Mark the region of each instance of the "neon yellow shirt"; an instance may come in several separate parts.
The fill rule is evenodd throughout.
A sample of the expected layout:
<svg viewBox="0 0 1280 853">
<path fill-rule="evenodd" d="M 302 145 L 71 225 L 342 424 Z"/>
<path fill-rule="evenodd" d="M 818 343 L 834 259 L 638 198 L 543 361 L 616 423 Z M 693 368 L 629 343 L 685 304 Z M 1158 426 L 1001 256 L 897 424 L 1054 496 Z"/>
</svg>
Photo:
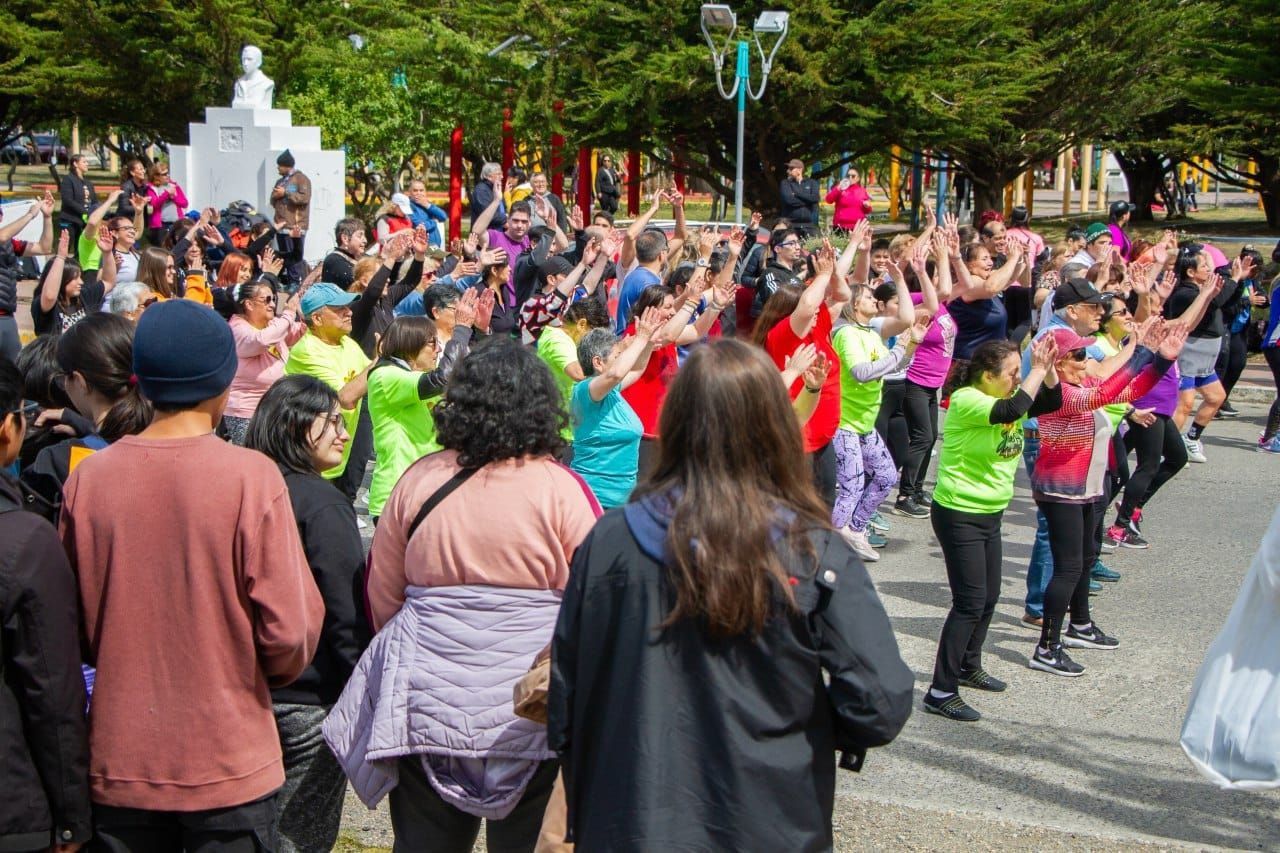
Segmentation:
<svg viewBox="0 0 1280 853">
<path fill-rule="evenodd" d="M 839 327 L 833 335 L 832 346 L 839 357 L 839 364 L 845 368 L 846 374 L 841 377 L 841 391 L 839 428 L 863 435 L 870 433 L 874 428 L 881 402 L 883 379 L 878 379 L 867 382 L 861 382 L 855 379 L 851 371 L 853 365 L 881 360 L 889 356 L 889 350 L 879 333 L 869 327 L 851 324 Z"/>
<path fill-rule="evenodd" d="M 560 327 L 549 326 L 544 328 L 538 340 L 536 348 L 537 355 L 549 368 L 558 388 L 560 389 L 566 413 L 570 410 L 573 389 L 576 382 L 566 372 L 566 368 L 571 364 L 577 363 L 577 349 L 571 337 Z M 562 432 L 562 436 L 569 441 L 573 440 L 573 426 L 567 426 Z"/>
<path fill-rule="evenodd" d="M 290 349 L 285 368 L 285 374 L 303 374 L 313 376 L 338 391 L 365 369 L 371 361 L 351 337 L 343 337 L 338 345 L 327 344 L 309 331 Z M 342 410 L 342 416 L 348 433 L 351 437 L 345 445 L 341 462 L 333 468 L 322 473 L 326 479 L 335 479 L 345 471 L 357 426 L 363 401 L 359 401 L 351 410 Z"/>
<path fill-rule="evenodd" d="M 376 460 L 369 492 L 368 504 L 370 516 L 379 516 L 386 501 L 403 472 L 419 458 L 441 449 L 436 437 L 435 423 L 431 411 L 441 395 L 425 400 L 419 397 L 419 382 L 424 372 L 408 369 L 395 363 L 380 365 L 370 372 L 367 397 L 372 424 Z"/>
</svg>

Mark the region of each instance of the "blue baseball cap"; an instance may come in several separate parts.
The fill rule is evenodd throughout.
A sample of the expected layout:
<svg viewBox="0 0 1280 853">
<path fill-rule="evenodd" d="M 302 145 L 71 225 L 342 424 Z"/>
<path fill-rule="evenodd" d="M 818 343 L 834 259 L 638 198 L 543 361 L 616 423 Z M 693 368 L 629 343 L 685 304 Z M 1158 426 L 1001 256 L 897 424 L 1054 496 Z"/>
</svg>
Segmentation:
<svg viewBox="0 0 1280 853">
<path fill-rule="evenodd" d="M 318 282 L 306 290 L 300 301 L 300 306 L 303 316 L 308 318 L 315 312 L 324 307 L 339 307 L 349 305 L 360 298 L 358 294 L 354 294 L 344 291 L 336 285 L 328 282 Z"/>
</svg>

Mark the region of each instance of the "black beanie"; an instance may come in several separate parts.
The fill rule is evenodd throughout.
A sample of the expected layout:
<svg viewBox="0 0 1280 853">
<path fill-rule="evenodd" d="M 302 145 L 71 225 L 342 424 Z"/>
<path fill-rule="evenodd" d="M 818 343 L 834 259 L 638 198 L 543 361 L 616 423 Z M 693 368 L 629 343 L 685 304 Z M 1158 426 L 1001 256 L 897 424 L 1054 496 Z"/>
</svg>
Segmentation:
<svg viewBox="0 0 1280 853">
<path fill-rule="evenodd" d="M 290 151 L 287 149 L 278 156 L 277 161 L 277 165 L 292 168 L 295 166 L 295 160 Z"/>
<path fill-rule="evenodd" d="M 231 384 L 238 366 L 234 340 L 227 321 L 209 308 L 187 299 L 171 299 L 152 306 L 139 317 L 133 343 L 132 364 L 142 395 L 156 404 L 189 407 L 218 396 Z"/>
</svg>

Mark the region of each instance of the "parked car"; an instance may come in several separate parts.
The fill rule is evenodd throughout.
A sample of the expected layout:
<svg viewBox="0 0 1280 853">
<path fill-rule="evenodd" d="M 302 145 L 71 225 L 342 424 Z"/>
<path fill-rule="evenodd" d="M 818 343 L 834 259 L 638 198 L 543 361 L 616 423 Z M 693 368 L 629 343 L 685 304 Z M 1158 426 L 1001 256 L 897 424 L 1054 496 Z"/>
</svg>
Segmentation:
<svg viewBox="0 0 1280 853">
<path fill-rule="evenodd" d="M 68 152 L 66 146 L 61 143 L 55 134 L 38 133 L 33 135 L 40 163 L 46 163 L 55 162 L 64 164 L 68 162 Z"/>
<path fill-rule="evenodd" d="M 36 147 L 30 136 L 23 135 L 11 141 L 0 150 L 0 163 L 7 165 L 17 164 L 22 165 L 30 165 L 36 161 L 37 153 Z"/>
</svg>

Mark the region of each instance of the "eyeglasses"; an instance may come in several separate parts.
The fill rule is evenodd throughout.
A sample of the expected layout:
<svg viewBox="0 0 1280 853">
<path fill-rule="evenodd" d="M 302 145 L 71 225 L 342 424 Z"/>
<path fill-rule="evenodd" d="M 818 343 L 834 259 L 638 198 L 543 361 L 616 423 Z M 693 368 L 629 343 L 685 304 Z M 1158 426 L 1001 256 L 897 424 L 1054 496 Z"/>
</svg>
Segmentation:
<svg viewBox="0 0 1280 853">
<path fill-rule="evenodd" d="M 40 409 L 39 403 L 35 401 L 24 400 L 20 407 L 5 412 L 5 416 L 12 415 L 17 415 L 21 417 L 25 424 L 29 426 L 35 419 Z"/>
<path fill-rule="evenodd" d="M 1071 359 L 1077 362 L 1084 362 L 1087 358 L 1087 348 L 1080 348 L 1071 351 L 1070 355 Z"/>
<path fill-rule="evenodd" d="M 333 412 L 323 416 L 326 428 L 330 428 L 337 432 L 341 432 L 345 427 L 345 422 L 340 412 Z"/>
<path fill-rule="evenodd" d="M 258 295 L 253 297 L 248 301 L 257 301 L 267 306 L 273 306 L 276 301 L 276 296 L 269 294 L 265 295 Z"/>
<path fill-rule="evenodd" d="M 801 245 L 801 243 L 797 241 L 787 241 L 778 244 L 776 248 L 788 248 L 797 247 Z"/>
</svg>

